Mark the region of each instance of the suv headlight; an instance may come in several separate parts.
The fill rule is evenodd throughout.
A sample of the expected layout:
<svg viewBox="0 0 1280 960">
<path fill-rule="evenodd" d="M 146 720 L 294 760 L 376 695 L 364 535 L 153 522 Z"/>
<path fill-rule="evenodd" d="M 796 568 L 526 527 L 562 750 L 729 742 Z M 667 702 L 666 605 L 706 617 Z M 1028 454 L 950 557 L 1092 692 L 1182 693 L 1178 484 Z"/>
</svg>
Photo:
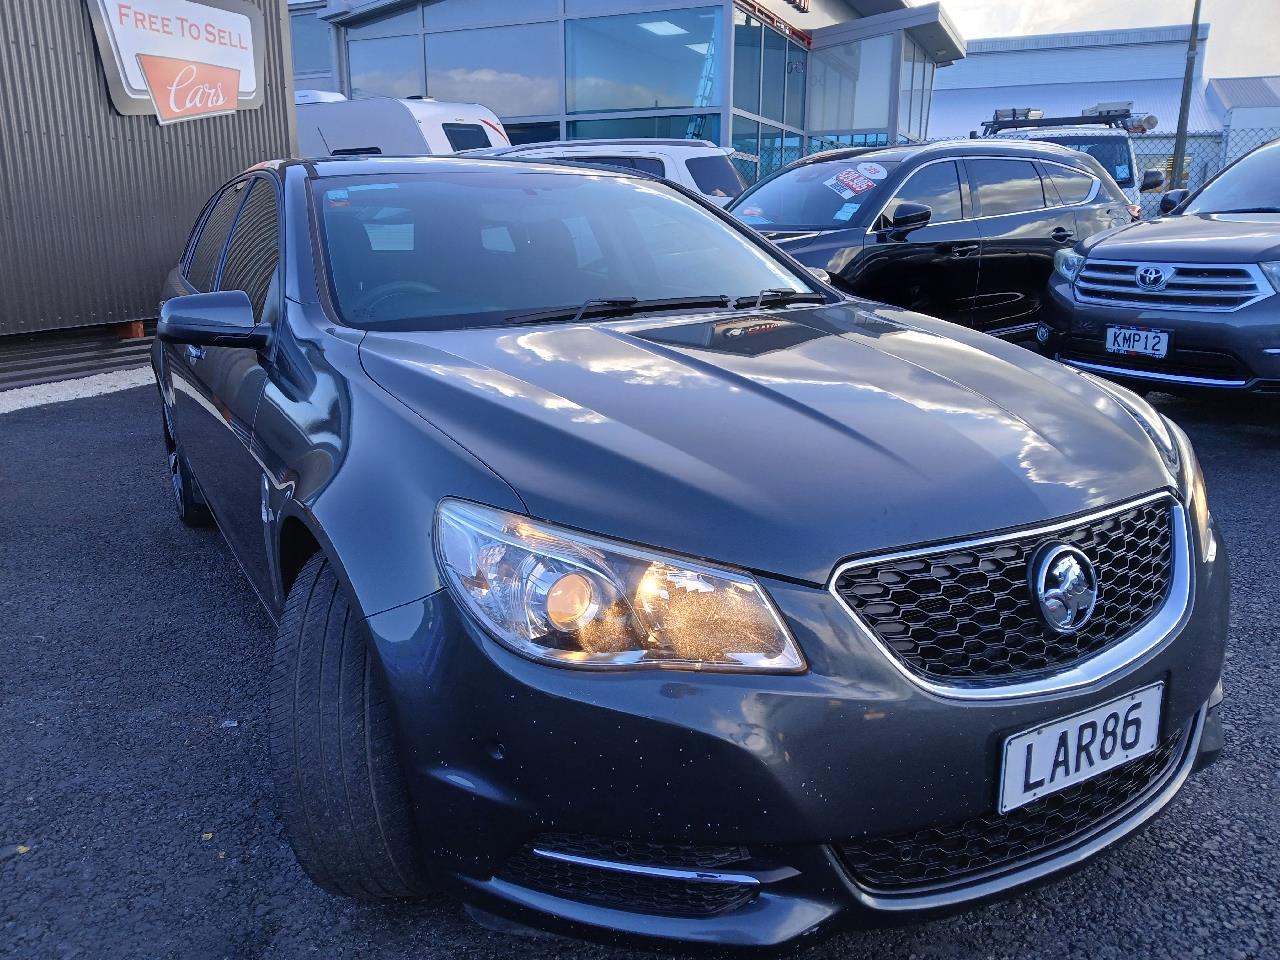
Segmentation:
<svg viewBox="0 0 1280 960">
<path fill-rule="evenodd" d="M 1261 269 L 1278 292 L 1280 292 L 1280 261 L 1273 261 L 1259 263 Z"/>
<path fill-rule="evenodd" d="M 1082 255 L 1066 249 L 1060 249 L 1054 252 L 1054 269 L 1061 276 L 1071 282 L 1075 280 L 1087 258 Z"/>
<path fill-rule="evenodd" d="M 761 586 L 749 575 L 574 532 L 484 506 L 452 499 L 441 501 L 436 517 L 436 549 L 454 597 L 500 642 L 524 656 L 569 667 L 667 667 L 739 671 L 803 672 L 805 660 Z"/>
</svg>

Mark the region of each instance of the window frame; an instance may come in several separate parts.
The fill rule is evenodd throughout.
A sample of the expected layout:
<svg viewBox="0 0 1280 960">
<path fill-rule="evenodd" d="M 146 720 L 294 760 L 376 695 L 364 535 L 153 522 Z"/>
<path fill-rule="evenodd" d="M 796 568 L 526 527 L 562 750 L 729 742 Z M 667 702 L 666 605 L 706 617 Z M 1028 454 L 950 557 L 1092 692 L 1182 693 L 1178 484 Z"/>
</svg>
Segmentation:
<svg viewBox="0 0 1280 960">
<path fill-rule="evenodd" d="M 255 316 L 255 321 L 261 323 L 263 317 L 273 315 L 269 309 L 272 286 L 276 287 L 275 317 L 281 316 L 283 309 L 283 270 L 285 263 L 285 239 L 283 186 L 277 177 L 263 173 L 252 173 L 234 181 L 251 184 L 243 197 L 223 247 L 213 285 L 215 291 L 221 291 L 228 252 L 248 199 L 256 185 L 253 181 L 270 183 L 276 214 L 276 234 L 277 260 L 271 279 L 268 283 L 260 316 Z"/>
<path fill-rule="evenodd" d="M 189 274 L 192 259 L 208 225 L 208 221 L 217 205 L 227 191 L 237 189 L 246 184 L 254 177 L 250 174 L 242 174 L 229 181 L 216 190 L 207 202 L 189 238 L 188 248 L 180 262 L 180 273 L 184 282 L 193 292 L 216 292 L 230 238 L 239 219 L 241 207 L 248 195 L 247 190 L 240 198 L 239 203 L 236 207 L 219 251 L 217 262 L 210 280 L 211 284 L 211 291 L 200 291 L 190 279 Z"/>
<path fill-rule="evenodd" d="M 1039 159 L 1035 162 L 1043 168 L 1040 172 L 1043 180 L 1047 175 L 1049 184 L 1053 189 L 1059 203 L 1048 209 L 1059 206 L 1068 207 L 1085 205 L 1095 202 L 1103 184 L 1096 174 L 1064 162 L 1044 159 Z M 1053 179 L 1052 171 L 1047 168 L 1054 166 L 1088 177 L 1092 181 L 1090 189 L 1086 196 L 1081 200 L 1069 202 L 1063 200 Z"/>
<path fill-rule="evenodd" d="M 957 220 L 935 221 L 931 219 L 926 226 L 957 223 L 979 219 L 973 215 L 974 205 L 967 171 L 964 166 L 964 158 L 959 156 L 945 156 L 927 160 L 912 168 L 900 181 L 873 216 L 867 222 L 867 234 L 874 234 L 879 232 L 875 227 L 891 204 L 897 199 L 902 188 L 920 171 L 929 166 L 949 162 L 955 164 L 961 201 L 961 217 Z"/>
<path fill-rule="evenodd" d="M 1056 187 L 1053 188 L 1054 198 L 1060 202 L 1051 203 L 1040 165 L 1042 161 L 1039 157 L 1024 156 L 978 155 L 964 157 L 966 173 L 972 199 L 973 208 L 976 212 L 974 219 L 982 220 L 1008 216 L 1018 216 L 1050 210 L 1065 206 L 1057 196 Z M 968 163 L 973 160 L 1005 162 L 1019 162 L 1029 164 L 1039 179 L 1041 185 L 1042 203 L 1041 207 L 1005 211 L 992 214 L 983 212 L 979 194 L 979 185 L 975 180 L 973 168 Z"/>
</svg>

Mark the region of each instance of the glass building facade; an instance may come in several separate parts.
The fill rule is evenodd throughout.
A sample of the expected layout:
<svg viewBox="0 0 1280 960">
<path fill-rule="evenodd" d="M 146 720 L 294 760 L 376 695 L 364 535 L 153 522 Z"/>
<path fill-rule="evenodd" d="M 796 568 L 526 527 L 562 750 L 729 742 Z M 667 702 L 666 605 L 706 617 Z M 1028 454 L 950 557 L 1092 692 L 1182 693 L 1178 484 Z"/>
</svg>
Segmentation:
<svg viewBox="0 0 1280 960">
<path fill-rule="evenodd" d="M 925 138 L 934 62 L 906 29 L 890 29 L 878 36 L 824 46 L 820 33 L 798 31 L 769 9 L 769 0 L 681 4 L 652 0 L 375 0 L 360 4 L 322 0 L 290 0 L 295 88 L 337 90 L 351 97 L 423 97 L 484 103 L 501 118 L 514 142 L 585 138 L 701 138 L 735 148 L 734 162 L 751 181 L 811 151 L 841 144 L 874 144 Z M 856 0 L 849 0 L 849 17 L 857 21 Z"/>
</svg>

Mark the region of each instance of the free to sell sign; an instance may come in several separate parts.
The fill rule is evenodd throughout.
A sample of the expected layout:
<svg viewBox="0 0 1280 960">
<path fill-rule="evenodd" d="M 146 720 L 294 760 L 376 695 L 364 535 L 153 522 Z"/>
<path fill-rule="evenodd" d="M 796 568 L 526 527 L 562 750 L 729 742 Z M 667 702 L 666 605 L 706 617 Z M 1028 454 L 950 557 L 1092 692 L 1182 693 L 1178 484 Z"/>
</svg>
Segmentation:
<svg viewBox="0 0 1280 960">
<path fill-rule="evenodd" d="M 92 16 L 100 54 L 114 105 L 122 114 L 154 114 L 162 125 L 230 113 L 262 105 L 262 22 L 261 12 L 241 0 L 85 0 Z"/>
</svg>

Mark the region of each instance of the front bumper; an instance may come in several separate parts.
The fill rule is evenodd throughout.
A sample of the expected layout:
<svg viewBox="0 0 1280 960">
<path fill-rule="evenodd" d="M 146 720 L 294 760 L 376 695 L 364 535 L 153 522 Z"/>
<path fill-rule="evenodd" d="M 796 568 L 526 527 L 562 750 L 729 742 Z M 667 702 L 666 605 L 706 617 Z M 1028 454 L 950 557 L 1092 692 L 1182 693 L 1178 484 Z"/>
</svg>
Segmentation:
<svg viewBox="0 0 1280 960">
<path fill-rule="evenodd" d="M 1056 274 L 1051 278 L 1037 339 L 1040 352 L 1072 366 L 1131 384 L 1176 391 L 1208 390 L 1280 394 L 1280 294 L 1230 313 L 1201 312 L 1083 303 L 1074 298 L 1070 284 Z M 1171 350 L 1167 357 L 1158 359 L 1107 352 L 1105 346 L 1106 328 L 1113 325 L 1146 327 L 1171 331 Z"/>
<path fill-rule="evenodd" d="M 1167 641 L 1124 668 L 1089 686 L 1008 700 L 958 701 L 922 688 L 903 675 L 859 630 L 835 596 L 814 586 L 764 581 L 809 659 L 810 672 L 790 677 L 659 670 L 601 673 L 556 668 L 524 660 L 491 640 L 442 592 L 370 618 L 368 623 L 388 675 L 425 858 L 467 902 L 502 917 L 592 938 L 636 936 L 740 946 L 770 946 L 850 926 L 878 925 L 905 914 L 946 911 L 1051 878 L 1134 831 L 1168 804 L 1192 770 L 1221 747 L 1212 697 L 1220 674 L 1227 624 L 1228 577 L 1225 550 L 1206 560 L 1193 546 L 1194 596 L 1187 615 Z M 1168 765 L 1128 802 L 1068 842 L 953 884 L 883 890 L 859 881 L 846 850 L 861 838 L 894 836 L 989 816 L 996 804 L 1001 746 L 1006 735 L 1087 708 L 1158 680 L 1166 683 L 1161 738 L 1179 738 Z M 549 871 L 555 883 L 528 880 L 537 866 Z"/>
</svg>

